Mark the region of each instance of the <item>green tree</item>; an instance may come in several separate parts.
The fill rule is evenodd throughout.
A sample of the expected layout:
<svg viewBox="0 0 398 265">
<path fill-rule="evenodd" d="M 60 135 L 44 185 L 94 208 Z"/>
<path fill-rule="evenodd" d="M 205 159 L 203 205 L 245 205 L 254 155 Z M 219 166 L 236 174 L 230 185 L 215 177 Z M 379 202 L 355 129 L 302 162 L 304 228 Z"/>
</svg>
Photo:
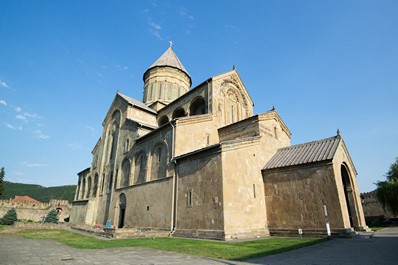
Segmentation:
<svg viewBox="0 0 398 265">
<path fill-rule="evenodd" d="M 0 220 L 0 224 L 9 225 L 13 225 L 17 220 L 17 214 L 15 208 L 10 208 L 12 209 L 8 210 L 6 214 Z"/>
<path fill-rule="evenodd" d="M 394 215 L 398 215 L 398 158 L 397 156 L 395 163 L 391 164 L 389 171 L 386 174 L 386 181 L 379 181 L 376 183 L 377 187 L 376 192 L 376 196 L 382 204 L 384 209 L 389 209 Z"/>
<path fill-rule="evenodd" d="M 56 210 L 57 209 L 52 209 L 47 215 L 45 218 L 44 222 L 47 223 L 57 223 L 58 221 L 58 214 Z"/>
<path fill-rule="evenodd" d="M 2 198 L 4 189 L 4 184 L 3 180 L 4 182 L 5 172 L 4 168 L 3 166 L 0 170 L 0 198 Z"/>
</svg>

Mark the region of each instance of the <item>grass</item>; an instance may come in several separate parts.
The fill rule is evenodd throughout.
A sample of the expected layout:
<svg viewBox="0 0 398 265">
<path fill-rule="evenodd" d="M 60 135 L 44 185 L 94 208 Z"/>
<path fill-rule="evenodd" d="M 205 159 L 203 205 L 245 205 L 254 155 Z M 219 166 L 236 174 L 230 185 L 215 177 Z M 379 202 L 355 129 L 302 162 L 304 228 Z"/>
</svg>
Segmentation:
<svg viewBox="0 0 398 265">
<path fill-rule="evenodd" d="M 374 232 L 376 232 L 385 228 L 387 227 L 370 227 L 370 229 Z"/>
<path fill-rule="evenodd" d="M 26 238 L 39 239 L 51 239 L 75 248 L 96 249 L 128 247 L 145 247 L 168 251 L 176 252 L 221 259 L 234 260 L 243 260 L 270 255 L 314 244 L 324 241 L 327 239 L 313 238 L 272 238 L 254 241 L 238 242 L 231 242 L 233 243 L 190 239 L 174 238 L 136 238 L 105 240 L 79 234 L 63 230 L 29 230 L 16 233 Z"/>
</svg>

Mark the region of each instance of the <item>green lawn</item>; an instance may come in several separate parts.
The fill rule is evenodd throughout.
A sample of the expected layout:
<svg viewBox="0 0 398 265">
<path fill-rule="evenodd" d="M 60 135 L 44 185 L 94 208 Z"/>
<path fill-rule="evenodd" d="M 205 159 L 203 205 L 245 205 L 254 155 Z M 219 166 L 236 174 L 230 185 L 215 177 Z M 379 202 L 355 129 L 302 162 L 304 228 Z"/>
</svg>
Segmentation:
<svg viewBox="0 0 398 265">
<path fill-rule="evenodd" d="M 185 253 L 189 254 L 214 258 L 233 260 L 242 260 L 274 254 L 318 243 L 327 239 L 313 238 L 272 238 L 254 241 L 238 242 L 230 242 L 232 243 L 223 242 L 200 240 L 176 238 L 141 238 L 119 239 L 105 240 L 79 234 L 63 230 L 29 230 L 17 233 L 26 238 L 33 238 L 52 239 L 72 247 L 79 248 L 87 248 L 96 249 L 139 246 L 175 252 Z"/>
<path fill-rule="evenodd" d="M 385 228 L 387 227 L 370 227 L 370 229 L 374 232 L 376 232 Z"/>
</svg>

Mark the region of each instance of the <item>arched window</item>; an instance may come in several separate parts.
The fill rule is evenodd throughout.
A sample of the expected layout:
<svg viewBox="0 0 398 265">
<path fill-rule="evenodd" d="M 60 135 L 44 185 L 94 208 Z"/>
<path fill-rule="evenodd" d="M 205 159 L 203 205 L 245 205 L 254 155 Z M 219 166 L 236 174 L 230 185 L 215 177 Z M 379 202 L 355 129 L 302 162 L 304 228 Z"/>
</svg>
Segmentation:
<svg viewBox="0 0 398 265">
<path fill-rule="evenodd" d="M 205 101 L 203 97 L 196 97 L 192 102 L 190 106 L 190 116 L 205 114 L 207 113 L 207 110 Z"/>
<path fill-rule="evenodd" d="M 122 165 L 122 184 L 124 187 L 129 186 L 130 168 L 130 160 L 126 158 L 126 159 L 123 160 Z"/>
<path fill-rule="evenodd" d="M 105 174 L 104 172 L 102 176 L 101 187 L 101 192 L 103 192 L 105 184 Z"/>
<path fill-rule="evenodd" d="M 93 196 L 94 197 L 96 197 L 98 188 L 98 181 L 99 177 L 98 174 L 95 174 L 94 181 Z"/>
<path fill-rule="evenodd" d="M 81 180 L 80 177 L 78 183 L 77 192 L 75 198 L 77 200 L 79 200 L 80 196 L 79 198 L 80 194 L 80 190 L 82 183 L 81 184 Z"/>
<path fill-rule="evenodd" d="M 108 192 L 111 191 L 112 187 L 113 179 L 113 172 L 111 172 L 110 175 L 108 186 Z"/>
<path fill-rule="evenodd" d="M 145 182 L 146 166 L 146 157 L 144 153 L 142 152 L 138 154 L 135 159 L 135 169 L 134 171 L 135 183 L 141 183 Z"/>
<path fill-rule="evenodd" d="M 172 115 L 172 119 L 179 118 L 177 117 L 182 117 L 186 116 L 185 110 L 182 108 L 180 107 L 175 110 L 174 111 Z"/>
<path fill-rule="evenodd" d="M 159 118 L 158 125 L 161 126 L 169 122 L 169 120 L 167 116 L 163 116 Z"/>
<path fill-rule="evenodd" d="M 91 186 L 92 182 L 91 177 L 88 177 L 88 184 L 86 198 L 89 198 L 91 195 Z"/>
<path fill-rule="evenodd" d="M 82 190 L 81 199 L 84 199 L 85 197 L 85 190 L 86 182 L 85 178 L 83 178 L 82 185 Z"/>
<path fill-rule="evenodd" d="M 127 138 L 124 145 L 124 152 L 128 152 L 129 151 L 129 147 L 130 143 L 129 144 L 129 139 Z"/>
<path fill-rule="evenodd" d="M 155 145 L 156 146 L 152 149 L 151 156 L 151 179 L 157 179 L 164 178 L 166 177 L 167 157 L 167 146 L 163 143 L 162 143 Z"/>
<path fill-rule="evenodd" d="M 120 124 L 121 120 L 121 115 L 119 110 L 115 110 L 112 116 L 112 126 L 109 132 L 108 137 L 108 147 L 110 151 L 109 156 L 109 160 L 111 161 L 115 158 L 116 154 L 117 145 L 119 133 Z"/>
<path fill-rule="evenodd" d="M 227 93 L 225 105 L 225 120 L 227 124 L 230 124 L 236 122 L 240 120 L 241 112 L 241 105 L 239 101 L 239 99 L 236 93 L 231 89 L 227 92 Z"/>
</svg>

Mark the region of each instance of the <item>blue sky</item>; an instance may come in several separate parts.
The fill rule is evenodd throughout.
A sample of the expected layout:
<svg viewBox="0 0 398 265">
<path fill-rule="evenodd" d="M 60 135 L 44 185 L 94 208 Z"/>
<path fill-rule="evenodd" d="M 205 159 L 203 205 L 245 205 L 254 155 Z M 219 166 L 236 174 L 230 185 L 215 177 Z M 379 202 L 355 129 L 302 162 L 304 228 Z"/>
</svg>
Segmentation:
<svg viewBox="0 0 398 265">
<path fill-rule="evenodd" d="M 390 165 L 398 155 L 398 1 L 169 1 L 0 1 L 0 167 L 5 167 L 7 181 L 53 186 L 77 183 L 76 173 L 90 166 L 92 149 L 102 133 L 102 122 L 117 90 L 142 101 L 143 84 L 142 76 L 146 69 L 168 48 L 170 39 L 174 44 L 173 48 L 192 77 L 194 87 L 210 77 L 229 70 L 235 65 L 255 104 L 255 113 L 265 112 L 274 106 L 292 132 L 292 145 L 334 136 L 339 127 L 358 172 L 357 178 L 361 192 L 373 190 L 375 181 L 383 179 Z"/>
</svg>

